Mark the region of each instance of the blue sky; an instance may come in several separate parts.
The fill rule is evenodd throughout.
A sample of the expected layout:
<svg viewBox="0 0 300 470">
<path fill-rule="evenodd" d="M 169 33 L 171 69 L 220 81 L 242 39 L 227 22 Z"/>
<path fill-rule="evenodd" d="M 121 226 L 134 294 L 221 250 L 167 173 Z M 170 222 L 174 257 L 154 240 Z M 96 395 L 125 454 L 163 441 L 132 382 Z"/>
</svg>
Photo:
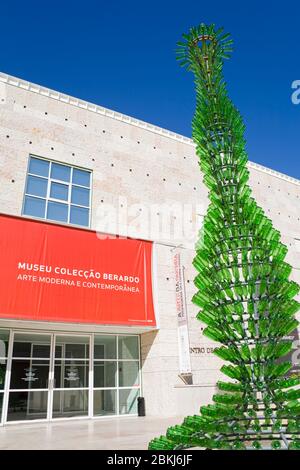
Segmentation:
<svg viewBox="0 0 300 470">
<path fill-rule="evenodd" d="M 124 113 L 185 135 L 190 136 L 195 101 L 192 75 L 179 67 L 175 59 L 176 41 L 192 26 L 202 22 L 213 23 L 224 28 L 232 34 L 234 41 L 234 54 L 225 66 L 225 75 L 231 97 L 243 115 L 246 125 L 247 150 L 251 160 L 300 179 L 300 154 L 299 149 L 300 105 L 293 105 L 291 99 L 291 83 L 295 80 L 300 80 L 300 3 L 295 1 L 284 3 L 254 0 L 250 2 L 232 1 L 163 1 L 93 1 L 77 2 L 52 0 L 48 2 L 28 0 L 24 2 L 6 2 L 1 5 L 0 51 L 0 71 L 61 91 Z"/>
</svg>

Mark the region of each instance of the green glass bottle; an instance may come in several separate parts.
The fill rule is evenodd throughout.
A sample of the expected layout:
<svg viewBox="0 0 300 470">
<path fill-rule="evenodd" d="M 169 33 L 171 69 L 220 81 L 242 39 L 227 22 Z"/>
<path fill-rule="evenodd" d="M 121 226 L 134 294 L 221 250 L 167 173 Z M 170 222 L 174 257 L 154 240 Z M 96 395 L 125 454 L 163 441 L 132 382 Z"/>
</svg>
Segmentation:
<svg viewBox="0 0 300 470">
<path fill-rule="evenodd" d="M 281 444 L 279 440 L 276 440 L 272 441 L 271 445 L 272 449 L 277 450 L 281 449 Z"/>
<path fill-rule="evenodd" d="M 252 443 L 252 447 L 256 450 L 261 450 L 262 446 L 259 440 L 254 440 Z"/>
</svg>

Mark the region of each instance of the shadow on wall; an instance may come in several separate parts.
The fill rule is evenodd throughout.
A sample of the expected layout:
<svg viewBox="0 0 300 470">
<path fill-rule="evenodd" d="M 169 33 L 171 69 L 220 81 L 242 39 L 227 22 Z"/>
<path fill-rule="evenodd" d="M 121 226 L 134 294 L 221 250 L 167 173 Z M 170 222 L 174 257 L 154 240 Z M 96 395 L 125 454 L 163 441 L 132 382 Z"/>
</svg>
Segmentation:
<svg viewBox="0 0 300 470">
<path fill-rule="evenodd" d="M 141 334 L 141 342 L 140 340 L 141 348 L 141 367 L 143 368 L 144 365 L 153 346 L 153 344 L 159 332 L 159 330 L 156 330 Z"/>
</svg>

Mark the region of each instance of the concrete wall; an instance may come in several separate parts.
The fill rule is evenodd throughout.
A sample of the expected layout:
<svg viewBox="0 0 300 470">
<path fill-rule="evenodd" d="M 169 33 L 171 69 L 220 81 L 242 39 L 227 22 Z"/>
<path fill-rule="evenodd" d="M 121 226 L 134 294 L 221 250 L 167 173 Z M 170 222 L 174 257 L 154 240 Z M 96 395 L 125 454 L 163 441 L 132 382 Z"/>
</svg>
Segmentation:
<svg viewBox="0 0 300 470">
<path fill-rule="evenodd" d="M 193 143 L 187 138 L 108 110 L 0 73 L 0 212 L 17 215 L 21 215 L 25 181 L 29 154 L 75 165 L 92 170 L 93 174 L 92 207 L 92 230 L 109 231 L 98 216 L 101 209 L 106 203 L 118 208 L 120 196 L 126 199 L 128 205 L 137 204 L 141 218 L 136 221 L 136 235 L 151 240 L 142 215 L 151 207 L 165 203 L 170 205 L 188 203 L 192 208 L 191 225 L 197 220 L 199 224 L 208 204 L 207 193 L 198 166 Z M 174 225 L 169 238 L 155 239 L 157 258 L 157 300 L 160 329 L 141 335 L 143 383 L 143 390 L 148 414 L 166 416 L 197 412 L 200 405 L 210 400 L 215 390 L 215 382 L 220 376 L 219 370 L 221 363 L 210 351 L 215 344 L 202 335 L 203 325 L 195 319 L 197 308 L 191 304 L 191 298 L 195 291 L 193 284 L 195 273 L 192 266 L 193 250 L 185 238 L 172 236 Z M 250 182 L 254 196 L 282 234 L 282 240 L 289 248 L 288 260 L 294 268 L 292 277 L 300 283 L 300 182 L 257 165 L 249 164 L 251 175 Z M 178 376 L 179 371 L 174 272 L 173 263 L 174 247 L 178 246 L 185 272 L 185 285 L 188 311 L 190 346 L 204 348 L 204 352 L 191 354 L 192 367 L 195 387 L 184 387 Z M 126 223 L 117 228 L 117 233 L 126 233 L 127 227 Z M 176 211 L 169 222 L 176 224 Z M 156 214 L 160 221 L 161 214 L 158 207 Z"/>
</svg>

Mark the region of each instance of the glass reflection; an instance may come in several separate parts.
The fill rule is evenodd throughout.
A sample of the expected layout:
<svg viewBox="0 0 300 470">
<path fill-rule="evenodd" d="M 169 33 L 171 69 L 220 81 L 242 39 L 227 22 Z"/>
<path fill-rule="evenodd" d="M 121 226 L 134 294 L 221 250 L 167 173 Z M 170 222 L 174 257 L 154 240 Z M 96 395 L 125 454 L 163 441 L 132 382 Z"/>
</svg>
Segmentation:
<svg viewBox="0 0 300 470">
<path fill-rule="evenodd" d="M 8 352 L 9 334 L 9 330 L 0 330 L 0 358 L 7 358 Z"/>
<path fill-rule="evenodd" d="M 94 387 L 116 387 L 116 379 L 117 363 L 108 361 L 96 361 L 94 364 Z"/>
<path fill-rule="evenodd" d="M 12 361 L 11 378 L 10 389 L 29 389 L 48 388 L 48 380 L 50 361 L 46 359 L 42 360 L 37 359 L 33 361 L 29 359 L 13 359 Z"/>
<path fill-rule="evenodd" d="M 59 360 L 55 360 L 54 381 L 54 388 L 78 388 L 82 387 L 84 388 L 88 387 L 89 361 Z"/>
<path fill-rule="evenodd" d="M 111 415 L 116 414 L 116 391 L 114 390 L 98 390 L 94 391 L 94 416 Z"/>
<path fill-rule="evenodd" d="M 95 335 L 94 340 L 94 358 L 97 359 L 116 359 L 116 337 L 112 335 L 110 336 Z"/>
<path fill-rule="evenodd" d="M 53 418 L 64 417 L 70 417 L 83 416 L 88 414 L 88 390 L 63 390 L 59 391 L 54 391 L 53 396 Z"/>
<path fill-rule="evenodd" d="M 119 390 L 119 413 L 122 414 L 137 414 L 137 399 L 139 395 L 139 389 L 122 389 L 124 390 Z"/>
<path fill-rule="evenodd" d="M 14 336 L 13 357 L 24 358 L 28 357 L 45 358 L 50 358 L 50 347 L 51 339 L 50 335 L 30 334 L 16 333 Z"/>
<path fill-rule="evenodd" d="M 5 385 L 6 370 L 7 364 L 7 360 L 5 359 L 0 359 L 0 390 L 3 390 Z"/>
<path fill-rule="evenodd" d="M 9 398 L 7 420 L 8 421 L 30 420 L 37 419 L 45 419 L 47 416 L 47 411 L 48 391 L 23 391 L 21 392 L 9 392 Z"/>
<path fill-rule="evenodd" d="M 125 387 L 138 386 L 139 384 L 139 369 L 138 362 L 132 361 L 133 362 L 120 361 L 119 364 L 119 386 L 121 387 Z"/>
<path fill-rule="evenodd" d="M 89 337 L 83 337 L 77 336 L 79 337 L 65 336 L 56 336 L 56 349 L 55 356 L 59 358 L 60 357 L 70 359 L 89 359 Z"/>
<path fill-rule="evenodd" d="M 119 339 L 118 346 L 119 359 L 139 359 L 138 338 L 139 337 L 133 336 L 119 336 L 118 341 Z"/>
</svg>

